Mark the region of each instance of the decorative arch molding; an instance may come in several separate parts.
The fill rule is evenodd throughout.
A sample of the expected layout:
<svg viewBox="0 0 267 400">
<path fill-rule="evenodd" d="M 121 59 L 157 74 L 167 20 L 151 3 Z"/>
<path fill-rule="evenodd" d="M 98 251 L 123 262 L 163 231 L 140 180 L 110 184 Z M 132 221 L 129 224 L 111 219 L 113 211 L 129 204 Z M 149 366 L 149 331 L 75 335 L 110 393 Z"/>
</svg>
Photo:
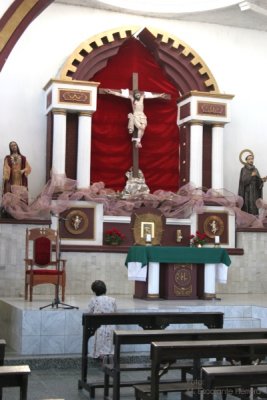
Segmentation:
<svg viewBox="0 0 267 400">
<path fill-rule="evenodd" d="M 60 74 L 60 79 L 65 80 L 83 80 L 90 81 L 95 74 L 106 66 L 109 59 L 117 54 L 122 44 L 128 39 L 134 36 L 151 52 L 158 63 L 178 89 L 181 95 L 183 95 L 193 90 L 205 92 L 220 92 L 216 81 L 206 64 L 196 52 L 184 42 L 177 38 L 157 29 L 147 28 L 140 29 L 140 27 L 134 26 L 127 26 L 103 32 L 84 41 L 71 55 L 62 67 Z"/>
</svg>

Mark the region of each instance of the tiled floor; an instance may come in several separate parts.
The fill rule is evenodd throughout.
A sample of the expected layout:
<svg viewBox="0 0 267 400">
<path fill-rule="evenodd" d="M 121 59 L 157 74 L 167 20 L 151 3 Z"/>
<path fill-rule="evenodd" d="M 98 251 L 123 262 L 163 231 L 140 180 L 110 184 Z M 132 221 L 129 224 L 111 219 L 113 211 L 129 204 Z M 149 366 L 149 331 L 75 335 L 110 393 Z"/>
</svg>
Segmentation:
<svg viewBox="0 0 267 400">
<path fill-rule="evenodd" d="M 44 400 L 48 399 L 63 400 L 78 400 L 89 399 L 89 392 L 82 390 L 78 390 L 78 380 L 80 376 L 80 371 L 76 369 L 50 369 L 48 370 L 33 370 L 29 378 L 28 395 L 28 400 Z M 7 388 L 3 390 L 3 400 L 15 400 L 19 399 L 19 388 Z M 134 400 L 135 398 L 133 388 L 121 388 L 121 400 Z M 96 368 L 88 370 L 90 374 L 92 383 L 103 379 L 103 374 L 101 370 Z M 96 389 L 96 393 L 95 400 L 103 400 L 103 389 Z M 163 399 L 173 400 L 181 397 L 177 394 L 170 394 Z M 132 379 L 127 375 L 126 380 Z M 110 393 L 112 396 L 112 391 Z"/>
</svg>

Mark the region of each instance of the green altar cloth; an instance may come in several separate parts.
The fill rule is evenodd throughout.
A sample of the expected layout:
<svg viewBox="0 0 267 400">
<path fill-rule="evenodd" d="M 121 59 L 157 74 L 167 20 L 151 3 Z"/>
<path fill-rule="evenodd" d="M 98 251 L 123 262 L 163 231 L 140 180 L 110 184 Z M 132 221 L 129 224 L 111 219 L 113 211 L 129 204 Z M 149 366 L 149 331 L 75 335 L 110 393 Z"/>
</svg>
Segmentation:
<svg viewBox="0 0 267 400">
<path fill-rule="evenodd" d="M 144 266 L 148 266 L 148 262 L 168 263 L 206 264 L 225 264 L 226 266 L 230 266 L 231 262 L 230 258 L 226 250 L 222 248 L 209 248 L 201 247 L 203 248 L 170 246 L 133 246 L 129 249 L 125 264 L 127 267 L 129 262 L 140 262 Z"/>
</svg>

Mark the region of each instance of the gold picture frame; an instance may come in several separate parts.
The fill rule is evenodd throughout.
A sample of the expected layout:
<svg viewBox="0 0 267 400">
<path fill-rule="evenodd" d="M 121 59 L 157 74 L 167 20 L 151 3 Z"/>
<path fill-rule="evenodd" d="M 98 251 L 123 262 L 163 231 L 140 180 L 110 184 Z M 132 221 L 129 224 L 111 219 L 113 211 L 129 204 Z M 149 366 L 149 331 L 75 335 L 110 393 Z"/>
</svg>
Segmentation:
<svg viewBox="0 0 267 400">
<path fill-rule="evenodd" d="M 134 241 L 134 245 L 146 245 L 147 234 L 151 234 L 151 245 L 159 245 L 161 244 L 164 228 L 164 217 L 161 213 L 145 212 L 140 214 L 134 213 L 133 216 L 133 221 L 132 225 Z"/>
<path fill-rule="evenodd" d="M 155 223 L 153 222 L 142 221 L 141 224 L 141 238 L 142 238 L 146 239 L 146 235 L 149 234 L 150 234 L 152 239 L 155 237 Z"/>
</svg>

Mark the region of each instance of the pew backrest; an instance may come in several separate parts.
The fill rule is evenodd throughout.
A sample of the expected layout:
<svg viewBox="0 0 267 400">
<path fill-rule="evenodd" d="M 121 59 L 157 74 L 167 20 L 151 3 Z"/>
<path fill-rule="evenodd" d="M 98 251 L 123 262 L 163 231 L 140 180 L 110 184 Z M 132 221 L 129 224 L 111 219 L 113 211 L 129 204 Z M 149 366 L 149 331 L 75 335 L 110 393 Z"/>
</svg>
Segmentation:
<svg viewBox="0 0 267 400">
<path fill-rule="evenodd" d="M 220 329 L 193 329 L 187 330 L 183 329 L 171 330 L 115 330 L 113 334 L 114 352 L 114 366 L 119 365 L 122 345 L 130 345 L 149 344 L 156 341 L 176 341 L 205 340 L 222 340 L 263 339 L 267 339 L 267 328 L 235 329 Z"/>
<path fill-rule="evenodd" d="M 3 366 L 4 365 L 5 351 L 6 345 L 6 341 L 4 339 L 0 339 L 0 366 Z"/>
<path fill-rule="evenodd" d="M 84 313 L 82 317 L 83 330 L 82 349 L 81 379 L 79 380 L 78 385 L 79 389 L 90 390 L 90 384 L 87 383 L 88 371 L 88 341 L 95 333 L 98 328 L 103 325 L 135 325 L 139 326 L 145 330 L 151 330 L 156 329 L 160 330 L 164 329 L 171 324 L 203 324 L 210 329 L 223 328 L 224 314 L 223 312 L 147 312 L 127 313 L 116 313 L 100 314 Z"/>
<path fill-rule="evenodd" d="M 261 358 L 267 356 L 267 339 L 237 339 L 235 340 L 212 340 L 180 341 L 158 342 L 151 342 L 151 355 L 152 365 L 158 365 L 164 362 L 173 362 L 179 359 L 192 359 L 211 358 L 215 357 L 217 358 L 226 357 L 231 358 L 236 360 L 249 357 L 251 360 Z"/>
<path fill-rule="evenodd" d="M 267 355 L 267 339 L 251 339 L 247 340 L 241 339 L 243 340 L 232 340 L 194 341 L 152 342 L 151 345 L 151 399 L 158 399 L 159 397 L 160 374 L 159 374 L 162 363 L 173 363 L 177 360 L 186 359 L 192 359 L 197 361 L 193 377 L 194 380 L 200 380 L 199 360 L 209 358 L 221 358 L 225 357 L 230 359 L 250 361 L 263 358 Z"/>
</svg>

